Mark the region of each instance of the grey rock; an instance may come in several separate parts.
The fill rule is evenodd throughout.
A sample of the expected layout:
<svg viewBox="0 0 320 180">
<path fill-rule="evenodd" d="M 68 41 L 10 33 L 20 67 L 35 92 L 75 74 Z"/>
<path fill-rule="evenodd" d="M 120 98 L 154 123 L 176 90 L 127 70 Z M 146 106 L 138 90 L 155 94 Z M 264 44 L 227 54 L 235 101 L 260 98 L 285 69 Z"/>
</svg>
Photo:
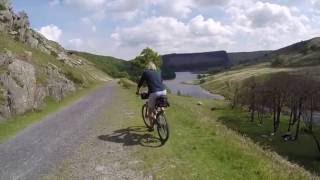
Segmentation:
<svg viewBox="0 0 320 180">
<path fill-rule="evenodd" d="M 22 114 L 28 111 L 33 109 L 36 89 L 36 83 L 35 68 L 30 64 L 21 60 L 15 59 L 14 59 L 12 63 L 8 65 L 9 74 L 3 75 L 2 76 L 4 86 L 10 94 L 11 108 L 14 111 L 13 114 Z"/>
<path fill-rule="evenodd" d="M 48 82 L 47 89 L 48 95 L 59 101 L 69 94 L 71 92 L 75 91 L 76 89 L 74 83 L 68 79 L 58 71 L 61 71 L 55 65 L 51 64 L 49 64 L 46 68 L 46 73 L 48 76 Z"/>
<path fill-rule="evenodd" d="M 4 5 L 2 6 L 9 8 L 11 5 L 11 0 L 0 0 L 0 5 Z"/>
<path fill-rule="evenodd" d="M 0 66 L 6 66 L 10 64 L 11 62 L 12 64 L 12 58 L 7 55 L 4 55 L 0 54 Z"/>
</svg>

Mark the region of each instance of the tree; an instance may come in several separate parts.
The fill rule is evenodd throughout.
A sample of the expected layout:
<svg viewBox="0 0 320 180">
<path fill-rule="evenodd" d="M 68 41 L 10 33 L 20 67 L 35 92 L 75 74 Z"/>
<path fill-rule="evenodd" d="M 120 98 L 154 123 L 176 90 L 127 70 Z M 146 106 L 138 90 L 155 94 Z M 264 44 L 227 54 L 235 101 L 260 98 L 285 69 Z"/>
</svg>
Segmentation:
<svg viewBox="0 0 320 180">
<path fill-rule="evenodd" d="M 160 68 L 162 64 L 162 59 L 160 55 L 156 52 L 152 50 L 153 49 L 146 47 L 148 48 L 143 49 L 139 56 L 138 56 L 134 59 L 133 64 L 134 64 L 138 67 L 142 69 L 144 69 L 149 62 L 153 62 L 158 68 Z"/>
<path fill-rule="evenodd" d="M 143 49 L 139 56 L 138 56 L 132 61 L 131 72 L 133 72 L 134 79 L 136 79 L 137 80 L 149 62 L 152 62 L 158 67 L 156 68 L 160 68 L 162 64 L 162 59 L 160 55 L 156 52 L 152 50 L 153 49 L 146 47 L 148 48 Z"/>
</svg>

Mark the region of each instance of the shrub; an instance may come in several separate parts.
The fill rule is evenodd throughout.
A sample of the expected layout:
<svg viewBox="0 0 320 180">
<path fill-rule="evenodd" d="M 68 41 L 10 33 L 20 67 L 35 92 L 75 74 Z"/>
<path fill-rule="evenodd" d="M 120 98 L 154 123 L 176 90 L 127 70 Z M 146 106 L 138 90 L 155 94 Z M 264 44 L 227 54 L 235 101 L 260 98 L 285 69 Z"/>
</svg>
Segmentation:
<svg viewBox="0 0 320 180">
<path fill-rule="evenodd" d="M 136 84 L 130 80 L 125 78 L 121 78 L 118 83 L 123 87 L 126 89 L 130 89 L 136 87 Z"/>
<path fill-rule="evenodd" d="M 271 66 L 273 67 L 276 67 L 282 65 L 282 61 L 280 57 L 277 57 L 276 59 L 271 62 Z"/>
<path fill-rule="evenodd" d="M 50 54 L 56 58 L 58 57 L 58 55 L 55 51 L 51 51 L 51 53 Z"/>
<path fill-rule="evenodd" d="M 0 10 L 6 10 L 7 8 L 5 5 L 1 4 L 0 5 Z"/>
<path fill-rule="evenodd" d="M 66 78 L 72 81 L 77 84 L 83 84 L 84 83 L 82 79 L 83 78 L 80 78 L 74 75 L 72 72 L 69 71 L 63 74 L 67 77 Z"/>
</svg>

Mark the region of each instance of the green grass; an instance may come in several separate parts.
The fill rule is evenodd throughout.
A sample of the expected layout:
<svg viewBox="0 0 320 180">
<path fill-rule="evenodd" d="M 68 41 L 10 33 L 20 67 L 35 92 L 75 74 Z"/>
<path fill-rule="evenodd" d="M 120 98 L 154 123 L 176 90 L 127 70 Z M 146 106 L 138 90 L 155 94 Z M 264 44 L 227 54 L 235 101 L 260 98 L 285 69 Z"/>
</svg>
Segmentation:
<svg viewBox="0 0 320 180">
<path fill-rule="evenodd" d="M 204 78 L 205 83 L 201 84 L 201 87 L 213 93 L 217 93 L 222 95 L 226 97 L 232 97 L 232 90 L 237 84 L 241 86 L 242 82 L 247 79 L 254 76 L 257 77 L 267 76 L 271 74 L 282 72 L 287 72 L 290 74 L 307 74 L 311 75 L 315 78 L 320 79 L 320 72 L 319 70 L 320 66 L 306 67 L 292 68 L 273 68 L 268 64 L 264 63 L 262 64 L 242 67 L 237 69 L 226 71 L 213 75 Z"/>
<path fill-rule="evenodd" d="M 69 75 L 70 80 L 74 81 L 80 86 L 90 86 L 91 83 L 95 83 L 95 79 L 85 70 L 77 67 L 72 67 L 63 63 L 59 60 L 57 58 L 54 54 L 50 55 L 43 52 L 38 49 L 34 49 L 25 44 L 15 40 L 7 34 L 0 32 L 0 52 L 4 52 L 8 50 L 11 51 L 14 56 L 24 60 L 26 51 L 32 52 L 32 60 L 28 62 L 32 64 L 36 67 L 37 82 L 41 84 L 45 84 L 47 79 L 47 75 L 44 70 L 45 66 L 52 64 L 57 67 L 65 74 Z"/>
<path fill-rule="evenodd" d="M 82 97 L 86 95 L 90 92 L 101 86 L 100 84 L 94 84 L 96 85 L 91 85 L 90 87 L 83 89 L 80 90 L 63 99 L 62 101 L 58 102 L 54 100 L 51 98 L 47 98 L 45 107 L 43 110 L 36 112 L 31 112 L 27 113 L 24 115 L 20 115 L 12 118 L 0 123 L 0 143 L 14 136 L 24 129 L 33 124 L 40 121 L 41 120 L 51 113 L 55 112 L 68 105 L 69 105 Z"/>
<path fill-rule="evenodd" d="M 218 121 L 224 113 L 226 104 L 222 101 L 205 101 L 203 106 L 197 106 L 198 100 L 193 98 L 185 97 L 170 96 L 170 101 L 172 106 L 168 109 L 167 114 L 171 128 L 171 136 L 168 142 L 164 146 L 157 148 L 138 146 L 133 154 L 144 163 L 137 168 L 142 171 L 147 175 L 152 174 L 155 179 L 246 179 L 307 179 L 312 176 L 303 169 L 290 163 L 274 153 L 263 149 L 251 140 L 229 129 Z M 143 102 L 135 97 L 133 90 L 126 90 L 123 94 L 126 98 L 125 102 L 139 113 Z M 143 123 L 139 114 L 131 124 L 127 124 L 123 126 L 142 126 Z M 212 107 L 218 108 L 218 111 L 210 111 Z M 147 132 L 135 132 L 142 136 Z M 154 132 L 151 135 L 157 136 Z"/>
<path fill-rule="evenodd" d="M 299 139 L 296 141 L 291 141 L 285 142 L 281 136 L 287 132 L 288 125 L 288 121 L 286 117 L 282 118 L 279 130 L 274 136 L 269 136 L 273 131 L 273 122 L 271 117 L 264 119 L 262 125 L 258 122 L 251 122 L 249 113 L 245 112 L 241 110 L 232 110 L 228 108 L 223 109 L 225 110 L 218 111 L 217 115 L 219 121 L 228 126 L 228 127 L 237 131 L 244 135 L 248 136 L 256 142 L 263 146 L 264 148 L 271 149 L 283 156 L 302 165 L 309 170 L 318 174 L 320 171 L 320 162 L 318 161 L 320 154 L 313 139 L 310 134 L 305 133 L 303 130 L 304 124 L 301 124 L 302 128 L 300 131 Z M 295 133 L 295 127 L 292 127 L 292 132 Z M 318 127 L 315 131 L 319 131 Z"/>
<path fill-rule="evenodd" d="M 96 68 L 97 68 L 103 71 L 111 76 L 115 78 L 122 78 L 126 77 L 127 78 L 129 77 L 128 72 L 129 66 L 130 68 L 130 63 L 129 61 L 125 61 L 121 59 L 119 59 L 109 56 L 104 56 L 96 55 L 88 53 L 82 52 L 72 52 L 75 54 L 88 60 L 94 64 Z"/>
</svg>

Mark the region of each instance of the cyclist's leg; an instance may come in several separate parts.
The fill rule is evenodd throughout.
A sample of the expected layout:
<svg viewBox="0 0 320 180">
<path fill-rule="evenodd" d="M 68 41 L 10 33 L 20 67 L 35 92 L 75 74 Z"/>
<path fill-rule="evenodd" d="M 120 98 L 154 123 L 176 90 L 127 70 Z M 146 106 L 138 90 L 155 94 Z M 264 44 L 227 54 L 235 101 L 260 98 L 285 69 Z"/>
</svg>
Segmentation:
<svg viewBox="0 0 320 180">
<path fill-rule="evenodd" d="M 155 117 L 155 112 L 154 114 L 155 108 L 156 103 L 157 95 L 156 93 L 152 93 L 149 95 L 148 104 L 148 118 L 150 122 L 150 123 L 152 126 L 153 128 Z"/>
</svg>

